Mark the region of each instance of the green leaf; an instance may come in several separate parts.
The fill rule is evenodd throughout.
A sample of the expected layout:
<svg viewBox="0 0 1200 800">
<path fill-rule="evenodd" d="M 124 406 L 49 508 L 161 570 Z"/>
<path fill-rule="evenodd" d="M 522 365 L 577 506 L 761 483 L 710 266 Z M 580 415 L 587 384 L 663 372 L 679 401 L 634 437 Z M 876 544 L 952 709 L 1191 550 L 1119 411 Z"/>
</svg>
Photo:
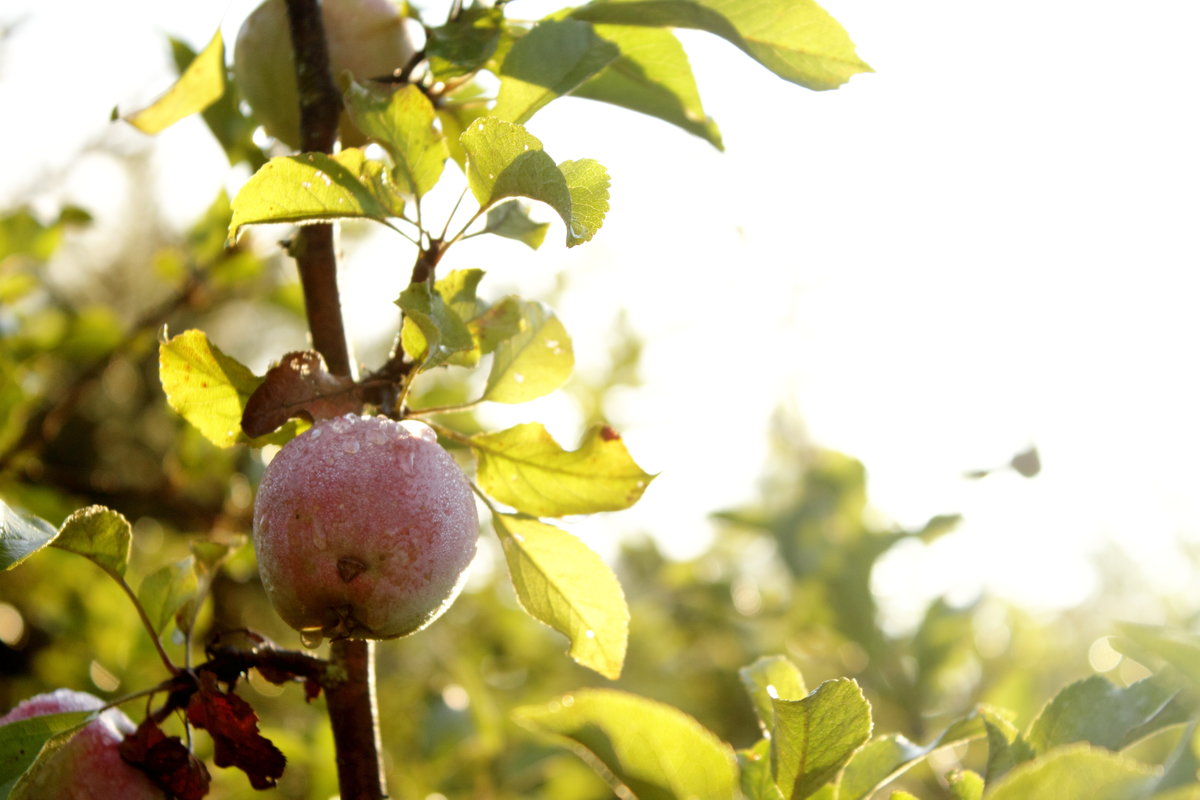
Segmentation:
<svg viewBox="0 0 1200 800">
<path fill-rule="evenodd" d="M 952 800 L 982 800 L 985 785 L 983 777 L 977 773 L 970 770 L 956 770 L 947 775 L 948 787 Z"/>
<path fill-rule="evenodd" d="M 419 370 L 423 371 L 444 363 L 456 353 L 470 350 L 476 345 L 467 326 L 443 299 L 440 293 L 432 290 L 427 282 L 411 283 L 396 302 L 405 313 L 405 324 L 402 330 L 402 345 L 405 351 L 420 364 Z"/>
<path fill-rule="evenodd" d="M 503 299 L 470 321 L 468 327 L 477 344 L 480 355 L 491 353 L 505 341 L 521 332 L 522 320 L 522 302 L 518 297 L 510 296 Z"/>
<path fill-rule="evenodd" d="M 366 159 L 362 149 L 350 148 L 333 155 L 310 153 L 273 158 L 260 168 L 239 191 L 233 201 L 228 241 L 235 243 L 244 225 L 260 223 L 314 223 L 346 218 L 367 218 L 380 221 L 403 215 L 403 200 L 389 179 L 383 163 Z"/>
<path fill-rule="evenodd" d="M 48 522 L 34 515 L 12 508 L 0 499 L 0 571 L 11 569 L 50 543 L 57 534 L 57 529 Z"/>
<path fill-rule="evenodd" d="M 521 302 L 519 332 L 496 346 L 493 363 L 482 399 L 502 403 L 522 403 L 550 393 L 566 382 L 575 367 L 572 343 L 560 321 L 548 307 L 538 302 Z"/>
<path fill-rule="evenodd" d="M 456 19 L 444 25 L 427 29 L 426 54 L 429 66 L 435 78 L 441 81 L 469 74 L 483 67 L 496 51 L 501 38 L 504 16 L 501 7 L 473 5 L 464 9 Z"/>
<path fill-rule="evenodd" d="M 548 736 L 573 750 L 611 784 L 618 796 L 655 800 L 730 800 L 738 791 L 735 758 L 732 750 L 693 718 L 668 705 L 613 689 L 582 689 L 545 705 L 520 707 L 513 712 L 513 719 L 527 729 Z"/>
<path fill-rule="evenodd" d="M 858 58 L 853 44 L 845 30 L 813 0 L 793 0 L 783 3 L 766 0 L 594 0 L 570 13 L 572 17 L 598 23 L 700 29 L 726 39 L 782 78 L 814 90 L 835 89 L 855 74 L 872 70 Z"/>
<path fill-rule="evenodd" d="M 568 248 L 590 240 L 602 223 L 604 213 L 607 209 L 608 177 L 604 168 L 594 161 L 567 162 L 562 166 L 570 169 L 570 176 L 545 153 L 540 142 L 519 125 L 493 117 L 482 117 L 473 121 L 459 139 L 468 156 L 467 175 L 469 187 L 482 208 L 489 208 L 500 200 L 511 197 L 524 197 L 546 203 L 558 213 L 566 225 Z M 577 199 L 582 208 L 573 208 Z"/>
<path fill-rule="evenodd" d="M 624 661 L 628 634 L 629 614 L 622 589 L 616 577 L 603 560 L 577 538 L 559 529 L 535 519 L 496 513 L 492 519 L 502 545 L 518 600 L 528 614 L 568 637 L 571 643 L 569 655 L 577 662 L 612 680 L 619 678 Z"/>
<path fill-rule="evenodd" d="M 128 563 L 132 540 L 132 529 L 125 517 L 116 511 L 97 505 L 78 509 L 66 519 L 51 544 L 55 547 L 84 556 L 108 572 L 123 577 Z"/>
<path fill-rule="evenodd" d="M 898 734 L 887 734 L 873 738 L 857 751 L 845 767 L 839 782 L 838 800 L 863 800 L 929 755 L 940 748 L 982 737 L 985 733 L 980 714 L 973 713 L 949 725 L 943 732 L 927 745 L 921 746 Z"/>
<path fill-rule="evenodd" d="M 753 664 L 739 669 L 739 677 L 745 690 L 749 695 L 763 731 L 769 733 L 774 727 L 774 712 L 773 699 L 798 700 L 808 695 L 808 689 L 798 668 L 783 655 L 759 657 Z"/>
<path fill-rule="evenodd" d="M 500 88 L 492 115 L 512 122 L 523 123 L 553 99 L 570 93 L 617 58 L 620 52 L 614 44 L 599 37 L 589 23 L 577 20 L 541 21 L 515 42 L 505 58 L 500 71 Z"/>
<path fill-rule="evenodd" d="M 988 800 L 1134 800 L 1145 796 L 1155 783 L 1156 769 L 1103 749 L 1093 748 L 1083 743 L 1059 748 L 1016 767 L 994 786 L 989 786 Z"/>
<path fill-rule="evenodd" d="M 128 122 L 146 134 L 156 134 L 191 114 L 203 111 L 224 95 L 226 73 L 222 35 L 219 28 L 213 38 L 167 91 L 151 105 L 125 117 Z"/>
<path fill-rule="evenodd" d="M 486 224 L 482 231 L 522 242 L 534 250 L 538 249 L 544 241 L 550 223 L 539 223 L 529 218 L 526 205 L 517 200 L 512 200 L 492 207 L 487 213 Z"/>
<path fill-rule="evenodd" d="M 62 713 L 47 714 L 8 723 L 0 727 L 0 799 L 24 794 L 22 777 L 30 773 L 31 769 L 42 759 L 47 758 L 94 718 L 95 711 L 75 711 Z"/>
<path fill-rule="evenodd" d="M 740 788 L 747 800 L 784 800 L 784 796 L 775 783 L 771 769 L 771 740 L 764 737 L 751 748 L 737 751 L 737 756 L 740 775 Z"/>
<path fill-rule="evenodd" d="M 1116 650 L 1145 664 L 1152 665 L 1165 662 L 1185 677 L 1195 690 L 1200 690 L 1200 635 L 1176 628 L 1132 623 L 1121 623 L 1117 626 L 1123 636 L 1111 638 L 1111 643 Z"/>
<path fill-rule="evenodd" d="M 170 407 L 199 430 L 209 441 L 221 447 L 230 447 L 242 437 L 241 420 L 245 403 L 261 381 L 246 367 L 211 344 L 203 332 L 190 329 L 160 344 L 159 363 L 160 379 Z"/>
<path fill-rule="evenodd" d="M 601 226 L 605 216 L 609 209 L 609 177 L 604 167 L 593 159 L 578 160 L 562 162 L 559 167 L 566 180 L 572 203 L 572 217 L 568 246 L 588 241 Z M 575 241 L 571 242 L 571 237 L 575 237 Z"/>
<path fill-rule="evenodd" d="M 1009 719 L 997 713 L 983 716 L 988 745 L 988 755 L 985 776 L 989 785 L 1017 765 L 1033 758 L 1035 754 L 1033 749 Z"/>
<path fill-rule="evenodd" d="M 605 102 L 661 119 L 707 141 L 719 150 L 724 148 L 717 125 L 705 114 L 687 55 L 675 35 L 666 29 L 616 25 L 595 25 L 596 32 L 604 39 L 618 45 L 621 55 L 606 68 L 574 91 L 571 96 Z"/>
<path fill-rule="evenodd" d="M 416 85 L 408 84 L 396 90 L 368 88 L 352 81 L 345 92 L 346 108 L 353 122 L 367 137 L 377 141 L 387 150 L 394 164 L 391 174 L 397 191 L 420 198 L 437 184 L 449 155 L 444 137 L 434 124 L 436 116 L 432 103 Z"/>
<path fill-rule="evenodd" d="M 577 451 L 564 451 L 540 423 L 527 423 L 494 433 L 479 434 L 469 439 L 479 461 L 477 478 L 483 490 L 499 501 L 529 515 L 554 517 L 624 509 L 636 503 L 652 478 L 633 461 L 619 435 L 608 426 L 595 426 L 587 432 Z"/>
<path fill-rule="evenodd" d="M 1167 712 L 1175 692 L 1149 678 L 1127 687 L 1117 687 L 1102 676 L 1095 675 L 1066 686 L 1050 701 L 1031 725 L 1026 739 L 1036 752 L 1043 753 L 1057 746 L 1075 742 L 1085 742 L 1112 750 L 1120 750 L 1132 743 L 1132 735 L 1144 736 L 1147 732 L 1146 725 Z M 1169 718 L 1171 723 L 1183 720 Z"/>
<path fill-rule="evenodd" d="M 808 797 L 835 778 L 854 753 L 869 738 L 872 726 L 870 707 L 856 682 L 851 679 L 841 678 L 824 682 L 812 693 L 800 700 L 772 699 L 774 714 L 772 769 L 777 784 L 787 800 L 801 800 Z"/>
<path fill-rule="evenodd" d="M 196 596 L 199 586 L 196 570 L 196 560 L 193 555 L 182 560 L 162 567 L 149 575 L 143 580 L 138 592 L 138 599 L 152 623 L 156 633 L 161 634 L 176 613 Z"/>
</svg>

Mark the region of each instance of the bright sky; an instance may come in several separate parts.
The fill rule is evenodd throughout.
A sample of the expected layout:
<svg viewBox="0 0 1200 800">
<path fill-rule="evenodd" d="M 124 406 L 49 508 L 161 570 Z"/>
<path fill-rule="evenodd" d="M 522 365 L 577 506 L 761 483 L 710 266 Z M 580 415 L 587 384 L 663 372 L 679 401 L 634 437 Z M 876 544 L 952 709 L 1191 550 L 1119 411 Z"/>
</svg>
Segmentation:
<svg viewBox="0 0 1200 800">
<path fill-rule="evenodd" d="M 1197 239 L 1200 122 L 1190 103 L 1200 72 L 1193 54 L 1200 6 L 1182 0 L 1010 2 L 1001 6 L 949 0 L 826 2 L 876 70 L 835 92 L 815 94 L 779 81 L 728 45 L 703 34 L 684 34 L 705 102 L 725 134 L 724 154 L 665 125 L 582 101 L 562 101 L 539 113 L 528 125 L 556 160 L 593 156 L 613 176 L 612 211 L 594 243 L 565 251 L 559 226 L 536 256 L 518 246 L 465 245 L 453 267 L 485 266 L 496 294 L 517 287 L 535 297 L 565 272 L 570 290 L 558 307 L 585 371 L 605 358 L 610 317 L 621 307 L 647 340 L 643 388 L 621 394 L 609 411 L 645 468 L 663 472 L 636 509 L 569 527 L 603 551 L 616 532 L 651 530 L 675 555 L 693 554 L 710 542 L 709 511 L 752 500 L 765 458 L 769 417 L 780 406 L 802 421 L 814 442 L 855 455 L 869 467 L 871 501 L 884 519 L 915 527 L 935 513 L 963 512 L 967 521 L 955 536 L 897 554 L 880 573 L 884 606 L 901 620 L 938 592 L 967 600 L 983 587 L 1036 606 L 1061 607 L 1083 602 L 1097 587 L 1088 558 L 1110 538 L 1128 551 L 1163 591 L 1200 592 L 1176 545 L 1200 534 L 1200 382 L 1196 378 L 1200 249 Z M 46 128 L 6 125 L 0 132 L 6 163 L 0 201 L 27 194 L 42 171 L 105 129 L 109 109 L 148 101 L 170 81 L 160 34 L 180 35 L 200 47 L 218 23 L 221 5 L 184 2 L 9 2 L 0 13 L 6 23 L 28 8 L 30 16 L 0 56 L 0 105 L 28 109 Z M 184 123 L 158 139 L 168 211 L 183 222 L 206 205 L 224 167 L 197 125 Z M 380 243 L 345 275 L 356 338 L 395 320 L 386 283 L 404 271 L 379 272 Z M 534 407 L 488 409 L 498 425 L 541 418 L 570 445 L 578 430 L 569 401 L 553 398 Z M 1045 469 L 1032 481 L 1005 472 L 981 481 L 964 481 L 962 472 L 999 465 L 1034 442 Z M 102 205 L 112 172 L 88 163 L 68 184 L 80 199 Z M 233 2 L 225 18 L 227 42 L 251 3 Z"/>
</svg>

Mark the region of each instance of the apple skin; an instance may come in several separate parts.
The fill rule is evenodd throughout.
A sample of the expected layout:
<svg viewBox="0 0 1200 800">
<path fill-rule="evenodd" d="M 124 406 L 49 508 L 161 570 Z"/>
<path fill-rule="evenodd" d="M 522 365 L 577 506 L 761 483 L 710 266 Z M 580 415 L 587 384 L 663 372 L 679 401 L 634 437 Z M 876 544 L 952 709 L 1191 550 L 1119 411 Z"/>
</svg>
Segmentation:
<svg viewBox="0 0 1200 800">
<path fill-rule="evenodd" d="M 433 430 L 422 423 L 349 415 L 320 422 L 285 445 L 267 466 L 254 505 L 254 540 L 260 575 L 268 597 L 284 621 L 309 637 L 385 639 L 408 635 L 426 627 L 447 609 L 459 592 L 476 548 L 478 521 L 474 497 L 468 481 L 452 457 L 438 445 Z"/>
<path fill-rule="evenodd" d="M 242 95 L 267 133 L 293 148 L 300 147 L 298 95 L 289 24 L 284 0 L 266 0 L 245 21 L 239 31 L 234 50 L 234 76 Z M 405 66 L 415 51 L 410 25 L 390 0 L 323 0 L 321 5 L 332 76 L 336 83 L 343 71 L 350 71 L 358 82 L 385 75 Z M 366 140 L 343 111 L 339 127 L 343 146 L 360 146 Z"/>
<path fill-rule="evenodd" d="M 29 786 L 29 796 L 73 800 L 164 800 L 165 794 L 144 773 L 121 758 L 118 748 L 125 735 L 134 732 L 135 726 L 125 714 L 115 707 L 107 710 L 77 733 L 45 763 L 40 765 Z M 87 693 L 65 689 L 60 689 L 22 701 L 0 719 L 1 725 L 47 714 L 75 711 L 89 711 L 101 708 L 105 704 L 99 698 Z"/>
</svg>

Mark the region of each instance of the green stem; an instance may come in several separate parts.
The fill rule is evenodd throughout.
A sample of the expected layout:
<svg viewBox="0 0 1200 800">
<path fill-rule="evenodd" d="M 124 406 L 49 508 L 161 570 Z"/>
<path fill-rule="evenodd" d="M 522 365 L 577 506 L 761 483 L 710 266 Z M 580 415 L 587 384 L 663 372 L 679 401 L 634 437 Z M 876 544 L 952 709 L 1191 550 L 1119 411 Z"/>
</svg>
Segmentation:
<svg viewBox="0 0 1200 800">
<path fill-rule="evenodd" d="M 122 575 L 109 570 L 105 570 L 118 584 L 130 599 L 147 631 L 158 654 L 170 674 L 178 674 L 179 670 L 173 663 L 163 647 L 157 632 L 145 609 L 128 583 Z"/>
</svg>

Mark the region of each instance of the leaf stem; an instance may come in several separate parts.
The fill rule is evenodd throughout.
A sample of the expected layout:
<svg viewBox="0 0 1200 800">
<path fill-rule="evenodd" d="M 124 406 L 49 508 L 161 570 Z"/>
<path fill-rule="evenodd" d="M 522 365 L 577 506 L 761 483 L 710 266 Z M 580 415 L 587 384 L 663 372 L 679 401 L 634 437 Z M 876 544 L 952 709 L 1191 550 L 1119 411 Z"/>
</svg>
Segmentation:
<svg viewBox="0 0 1200 800">
<path fill-rule="evenodd" d="M 410 416 L 417 416 L 447 414 L 457 413 L 470 410 L 476 407 L 482 403 L 482 398 L 474 401 L 459 404 L 419 409 L 409 409 L 407 413 Z"/>
<path fill-rule="evenodd" d="M 179 668 L 173 663 L 163 647 L 158 633 L 139 599 L 123 576 L 116 572 L 106 569 L 104 570 L 114 579 L 126 594 L 134 606 L 142 623 L 146 629 L 159 656 L 169 673 L 176 676 L 179 672 Z"/>
</svg>

